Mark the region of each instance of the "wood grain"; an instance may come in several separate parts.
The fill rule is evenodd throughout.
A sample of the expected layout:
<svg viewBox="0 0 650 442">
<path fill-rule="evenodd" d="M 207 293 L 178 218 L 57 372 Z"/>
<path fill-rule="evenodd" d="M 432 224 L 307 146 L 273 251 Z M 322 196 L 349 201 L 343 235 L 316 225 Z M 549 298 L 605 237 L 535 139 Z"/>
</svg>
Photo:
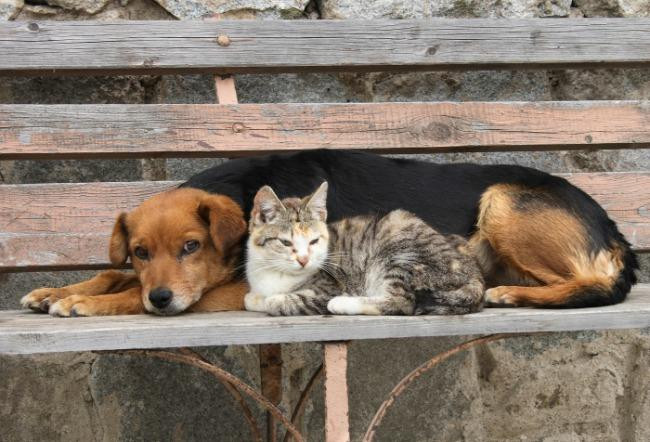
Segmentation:
<svg viewBox="0 0 650 442">
<path fill-rule="evenodd" d="M 179 182 L 160 181 L 162 182 L 52 184 L 0 185 L 0 268 L 19 270 L 39 270 L 47 268 L 70 268 L 74 267 L 95 268 L 108 265 L 108 242 L 115 218 L 120 212 L 130 210 L 152 195 L 176 186 Z"/>
<path fill-rule="evenodd" d="M 650 326 L 650 285 L 637 285 L 624 303 L 606 307 L 560 310 L 551 310 L 520 308 L 510 309 L 487 309 L 480 313 L 458 316 L 381 317 L 361 316 L 348 317 L 340 316 L 273 317 L 251 312 L 192 313 L 171 317 L 158 317 L 147 315 L 77 318 L 55 318 L 26 311 L 0 311 L 0 353 L 21 354 L 75 351 L 208 346 L 298 342 L 443 336 L 501 333 L 530 333 L 534 332 L 644 328 Z"/>
<path fill-rule="evenodd" d="M 584 19 L 456 19 L 344 21 L 309 20 L 269 21 L 149 21 L 99 22 L 78 21 L 8 22 L 0 23 L 0 74 L 35 75 L 132 73 L 151 74 L 190 72 L 209 72 L 213 73 L 384 70 L 419 70 L 545 68 L 599 66 L 646 66 L 650 61 L 650 20 L 642 18 L 611 19 L 605 18 Z M 229 45 L 218 44 L 219 36 L 228 38 Z"/>
<path fill-rule="evenodd" d="M 537 150 L 650 147 L 650 101 L 580 101 L 575 102 L 481 102 L 326 104 L 124 105 L 0 105 L 0 159 L 219 156 L 241 156 L 276 151 L 293 151 L 318 148 L 361 149 L 382 152 L 427 152 Z"/>
<path fill-rule="evenodd" d="M 159 182 L 6 185 L 0 187 L 0 268 L 25 271 L 49 268 L 95 268 L 108 265 L 107 253 L 108 241 L 115 217 L 122 211 L 127 211 L 151 195 L 176 186 L 179 182 Z M 587 173 L 564 175 L 572 182 L 590 194 L 606 209 L 636 250 L 650 250 L 650 172 L 632 173 Z"/>
</svg>

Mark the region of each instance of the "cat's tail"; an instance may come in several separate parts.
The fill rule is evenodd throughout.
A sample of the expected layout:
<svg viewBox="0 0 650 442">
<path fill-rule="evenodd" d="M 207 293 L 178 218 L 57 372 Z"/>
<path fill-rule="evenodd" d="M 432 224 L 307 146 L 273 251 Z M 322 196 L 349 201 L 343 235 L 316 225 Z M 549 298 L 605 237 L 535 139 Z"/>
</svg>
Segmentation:
<svg viewBox="0 0 650 442">
<path fill-rule="evenodd" d="M 465 285 L 457 289 L 448 291 L 425 289 L 420 289 L 415 291 L 415 315 L 458 315 L 472 313 L 481 311 L 483 307 L 484 287 L 484 282 L 479 278 L 475 278 Z"/>
</svg>

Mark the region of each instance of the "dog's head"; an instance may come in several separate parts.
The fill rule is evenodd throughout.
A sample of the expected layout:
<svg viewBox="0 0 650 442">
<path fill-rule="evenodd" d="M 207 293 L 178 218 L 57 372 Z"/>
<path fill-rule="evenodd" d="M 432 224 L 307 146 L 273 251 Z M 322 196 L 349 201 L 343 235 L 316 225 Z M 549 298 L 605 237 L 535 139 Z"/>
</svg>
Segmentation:
<svg viewBox="0 0 650 442">
<path fill-rule="evenodd" d="M 146 310 L 154 313 L 168 315 L 182 312 L 198 300 L 207 290 L 230 281 L 234 275 L 242 238 L 246 231 L 246 224 L 241 208 L 230 198 L 190 188 L 182 188 L 168 191 L 152 197 L 131 212 L 119 214 L 114 227 L 109 248 L 110 259 L 114 265 L 123 264 L 129 257 L 142 285 L 142 298 Z"/>
</svg>

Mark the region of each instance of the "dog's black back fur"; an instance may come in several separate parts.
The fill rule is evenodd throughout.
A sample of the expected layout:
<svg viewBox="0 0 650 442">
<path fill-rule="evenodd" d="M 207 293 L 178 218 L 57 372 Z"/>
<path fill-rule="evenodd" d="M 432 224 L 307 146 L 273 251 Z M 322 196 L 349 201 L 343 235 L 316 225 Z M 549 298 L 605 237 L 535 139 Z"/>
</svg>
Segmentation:
<svg viewBox="0 0 650 442">
<path fill-rule="evenodd" d="M 495 183 L 524 183 L 534 186 L 555 184 L 561 186 L 565 181 L 533 169 L 517 166 L 484 166 L 469 164 L 439 164 L 403 159 L 393 159 L 377 155 L 352 151 L 313 150 L 293 154 L 273 155 L 232 160 L 193 176 L 183 185 L 230 196 L 243 208 L 248 217 L 254 196 L 262 185 L 270 185 L 281 198 L 307 195 L 325 180 L 329 182 L 328 203 L 328 221 L 335 221 L 346 217 L 365 214 L 383 213 L 400 208 L 414 213 L 441 232 L 469 235 L 473 229 L 477 214 L 478 201 L 486 188 Z"/>
<path fill-rule="evenodd" d="M 468 236 L 474 229 L 480 196 L 489 186 L 499 183 L 521 184 L 529 187 L 544 188 L 557 196 L 556 204 L 568 206 L 578 215 L 584 214 L 585 221 L 600 231 L 609 220 L 604 210 L 586 194 L 563 179 L 531 168 L 508 165 L 440 164 L 404 159 L 394 159 L 362 152 L 326 150 L 313 150 L 293 154 L 273 155 L 232 160 L 193 176 L 183 185 L 229 196 L 241 205 L 248 217 L 254 196 L 262 185 L 270 185 L 281 198 L 307 195 L 325 180 L 329 182 L 328 203 L 328 221 L 335 221 L 346 217 L 365 214 L 384 213 L 399 208 L 413 212 L 442 233 L 452 233 Z M 593 238 L 602 248 L 607 238 Z"/>
<path fill-rule="evenodd" d="M 454 233 L 468 237 L 475 229 L 480 197 L 489 186 L 496 184 L 515 184 L 542 190 L 547 199 L 546 203 L 565 209 L 581 221 L 589 234 L 589 251 L 594 253 L 617 244 L 624 249 L 624 268 L 616 285 L 618 294 L 611 294 L 619 303 L 636 281 L 634 270 L 638 268 L 637 261 L 626 240 L 606 213 L 591 197 L 562 178 L 529 168 L 510 165 L 438 164 L 420 161 L 389 158 L 362 152 L 326 150 L 312 150 L 292 154 L 272 155 L 232 160 L 193 176 L 183 185 L 229 196 L 242 206 L 248 218 L 256 191 L 264 185 L 270 185 L 281 198 L 307 195 L 325 180 L 329 182 L 328 203 L 328 221 L 334 221 L 351 216 L 367 214 L 382 214 L 397 208 L 411 211 L 442 233 Z"/>
</svg>

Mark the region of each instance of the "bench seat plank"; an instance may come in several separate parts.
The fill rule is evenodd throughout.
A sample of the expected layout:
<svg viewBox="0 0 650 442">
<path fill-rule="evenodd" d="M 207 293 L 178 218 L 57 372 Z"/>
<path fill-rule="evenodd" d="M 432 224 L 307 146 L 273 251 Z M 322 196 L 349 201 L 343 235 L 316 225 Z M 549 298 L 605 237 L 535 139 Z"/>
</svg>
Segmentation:
<svg viewBox="0 0 650 442">
<path fill-rule="evenodd" d="M 143 315 L 61 319 L 26 311 L 0 311 L 0 353 L 19 354 L 96 350 L 279 343 L 465 335 L 499 333 L 522 333 L 556 331 L 627 329 L 650 327 L 650 285 L 637 285 L 626 302 L 613 306 L 581 309 L 549 310 L 523 308 L 509 309 L 486 309 L 482 312 L 463 316 L 376 317 L 368 316 L 354 316 L 270 317 L 263 314 L 247 312 L 194 313 L 170 317 Z"/>
<path fill-rule="evenodd" d="M 234 156 L 257 154 L 261 151 L 292 151 L 321 148 L 352 149 L 406 153 L 421 152 L 540 150 L 650 147 L 650 101 L 577 101 L 573 102 L 464 102 L 408 103 L 184 105 L 0 105 L 0 159 L 67 158 Z"/>
<path fill-rule="evenodd" d="M 606 18 L 564 19 L 454 19 L 346 21 L 313 20 L 231 21 L 152 21 L 98 22 L 78 21 L 6 22 L 0 24 L 0 75 L 50 75 L 73 74 L 209 72 L 213 73 L 382 70 L 413 70 L 488 69 L 582 67 L 643 66 L 650 63 L 650 20 L 642 18 L 610 19 Z M 216 42 L 220 35 L 222 44 Z"/>
<path fill-rule="evenodd" d="M 115 218 L 121 211 L 127 211 L 138 205 L 149 196 L 176 186 L 180 182 L 163 181 L 153 182 L 0 185 L 0 268 L 17 271 L 32 271 L 48 269 L 63 269 L 100 268 L 109 266 L 107 258 L 108 242 Z M 650 212 L 646 209 L 650 204 L 650 172 L 631 172 L 627 173 L 587 173 L 569 174 L 564 176 L 590 194 L 606 209 L 636 250 L 650 250 Z"/>
</svg>

